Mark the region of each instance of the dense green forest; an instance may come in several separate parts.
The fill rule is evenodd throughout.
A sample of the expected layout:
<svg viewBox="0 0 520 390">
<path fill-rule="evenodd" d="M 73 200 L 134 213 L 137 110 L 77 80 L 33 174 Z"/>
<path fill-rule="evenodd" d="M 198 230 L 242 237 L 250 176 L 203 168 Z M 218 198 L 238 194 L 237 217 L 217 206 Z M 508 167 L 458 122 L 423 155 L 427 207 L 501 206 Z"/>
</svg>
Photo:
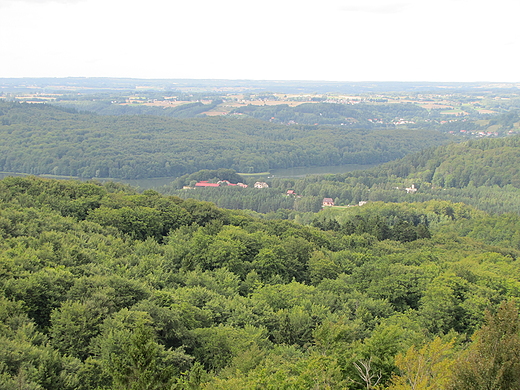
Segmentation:
<svg viewBox="0 0 520 390">
<path fill-rule="evenodd" d="M 179 176 L 203 169 L 233 169 L 239 172 L 264 172 L 274 168 L 286 168 L 298 166 L 319 166 L 380 163 L 392 160 L 426 147 L 445 143 L 454 138 L 434 131 L 391 130 L 371 131 L 342 129 L 337 127 L 291 126 L 276 125 L 254 119 L 217 117 L 180 119 L 151 116 L 105 116 L 88 113 L 77 113 L 47 105 L 0 102 L 0 135 L 3 141 L 0 146 L 0 171 L 34 174 L 48 174 L 89 178 L 125 178 L 129 179 Z"/>
<path fill-rule="evenodd" d="M 323 198 L 327 197 L 335 199 L 336 205 L 355 205 L 362 201 L 407 202 L 418 202 L 439 199 L 465 203 L 485 211 L 496 213 L 514 212 L 520 214 L 520 170 L 518 163 L 520 156 L 520 136 L 511 136 L 506 138 L 472 140 L 429 148 L 368 170 L 350 172 L 342 174 L 319 176 L 312 176 L 302 179 L 292 179 L 274 178 L 268 179 L 270 186 L 268 191 L 245 188 L 213 188 L 189 190 L 179 190 L 184 184 L 180 178 L 169 185 L 157 189 L 163 193 L 213 202 L 222 207 L 239 209 L 246 208 L 263 213 L 278 212 L 277 217 L 294 217 L 297 213 L 279 210 L 284 209 L 302 212 L 315 212 L 320 210 Z M 299 197 L 285 196 L 288 189 L 294 190 Z M 417 188 L 417 192 L 406 192 L 412 185 Z"/>
<path fill-rule="evenodd" d="M 88 95 L 82 99 L 78 99 L 77 96 L 69 98 L 65 97 L 58 98 L 54 105 L 64 108 L 73 109 L 80 111 L 86 111 L 96 113 L 102 115 L 148 115 L 183 118 L 189 118 L 201 116 L 206 112 L 216 107 L 222 101 L 217 97 L 212 97 L 216 99 L 210 104 L 203 104 L 192 96 L 183 96 L 183 94 L 175 94 L 181 99 L 186 99 L 195 100 L 194 102 L 188 103 L 173 107 L 160 107 L 148 106 L 140 104 L 116 104 L 127 100 L 120 97 Z M 202 96 L 207 99 L 209 96 Z M 160 97 L 164 100 L 164 97 Z"/>
<path fill-rule="evenodd" d="M 316 215 L 311 227 L 287 221 L 259 219 L 244 212 L 220 209 L 209 203 L 163 196 L 149 189 L 141 194 L 123 185 L 8 177 L 0 182 L 0 388 L 5 389 L 85 390 L 148 389 L 394 389 L 519 389 L 519 335 L 520 269 L 520 219 L 517 214 L 491 215 L 460 203 L 441 201 L 394 204 L 373 203 L 346 209 L 329 209 Z"/>
</svg>

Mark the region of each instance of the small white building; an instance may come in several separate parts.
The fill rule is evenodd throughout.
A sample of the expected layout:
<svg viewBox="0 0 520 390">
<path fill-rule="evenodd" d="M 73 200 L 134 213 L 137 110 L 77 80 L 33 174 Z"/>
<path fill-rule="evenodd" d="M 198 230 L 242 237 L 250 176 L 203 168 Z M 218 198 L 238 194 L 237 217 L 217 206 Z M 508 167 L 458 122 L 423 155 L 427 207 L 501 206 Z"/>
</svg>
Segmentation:
<svg viewBox="0 0 520 390">
<path fill-rule="evenodd" d="M 409 194 L 412 193 L 412 194 L 416 192 L 418 190 L 413 183 L 411 186 L 412 187 L 406 188 L 405 189 Z"/>
<path fill-rule="evenodd" d="M 269 188 L 269 185 L 267 183 L 263 182 L 256 182 L 255 181 L 254 188 L 258 188 L 260 189 L 265 188 Z"/>
</svg>

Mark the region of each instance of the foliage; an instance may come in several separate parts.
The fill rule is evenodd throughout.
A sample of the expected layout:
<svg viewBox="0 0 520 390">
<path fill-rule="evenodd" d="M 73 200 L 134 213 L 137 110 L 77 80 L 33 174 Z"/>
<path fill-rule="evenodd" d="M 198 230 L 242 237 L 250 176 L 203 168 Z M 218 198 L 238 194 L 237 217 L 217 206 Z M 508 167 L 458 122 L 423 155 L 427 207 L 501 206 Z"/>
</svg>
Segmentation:
<svg viewBox="0 0 520 390">
<path fill-rule="evenodd" d="M 518 316 L 514 303 L 520 299 L 519 251 L 506 236 L 520 226 L 517 217 L 489 215 L 466 205 L 440 201 L 394 204 L 377 203 L 319 212 L 312 227 L 285 220 L 255 218 L 251 213 L 221 209 L 210 203 L 159 195 L 155 190 L 140 194 L 127 186 L 17 177 L 0 180 L 0 387 L 8 389 L 241 389 L 245 388 L 280 389 L 426 389 L 451 388 L 477 388 L 470 383 L 492 383 L 491 388 L 516 388 Z M 413 241 L 401 231 L 414 231 Z M 484 316 L 486 309 L 497 314 Z"/>
<path fill-rule="evenodd" d="M 233 169 L 238 172 L 265 172 L 273 168 L 285 168 L 299 166 L 322 166 L 361 163 L 368 164 L 386 162 L 430 145 L 437 145 L 447 142 L 448 136 L 432 131 L 390 130 L 381 132 L 308 126 L 283 126 L 246 118 L 216 117 L 178 119 L 154 116 L 105 116 L 88 113 L 72 113 L 47 105 L 0 102 L 0 134 L 3 141 L 0 147 L 0 171 L 33 174 L 44 174 L 90 178 L 123 178 L 130 179 L 160 177 L 176 177 L 202 170 Z"/>
<path fill-rule="evenodd" d="M 515 389 L 520 386 L 520 356 L 519 352 L 520 342 L 519 328 L 520 320 L 517 307 L 513 301 L 503 302 L 494 315 L 487 313 L 485 325 L 474 335 L 475 341 L 459 356 L 453 382 L 449 388 L 454 389 L 464 388 L 469 390 L 486 389 L 495 389 L 500 390 Z"/>
<path fill-rule="evenodd" d="M 454 353 L 453 347 L 455 340 L 444 343 L 440 337 L 436 337 L 434 340 L 421 347 L 418 351 L 415 346 L 410 347 L 405 354 L 399 354 L 396 358 L 396 363 L 402 375 L 395 376 L 388 390 L 441 390 L 445 389 L 451 378 L 455 369 L 455 360 L 451 357 Z"/>
</svg>

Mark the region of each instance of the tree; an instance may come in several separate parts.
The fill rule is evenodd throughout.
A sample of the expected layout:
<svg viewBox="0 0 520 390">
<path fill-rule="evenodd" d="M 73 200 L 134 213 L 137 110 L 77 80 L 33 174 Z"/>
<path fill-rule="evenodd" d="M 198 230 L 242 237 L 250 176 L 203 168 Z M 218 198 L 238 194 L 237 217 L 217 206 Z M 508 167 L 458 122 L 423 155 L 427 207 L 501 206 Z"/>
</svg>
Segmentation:
<svg viewBox="0 0 520 390">
<path fill-rule="evenodd" d="M 165 367 L 159 367 L 159 355 L 162 353 L 160 345 L 155 342 L 151 328 L 140 322 L 134 331 L 130 334 L 127 342 L 122 344 L 122 353 L 114 354 L 110 357 L 111 371 L 113 377 L 114 389 L 128 390 L 153 389 L 158 389 L 165 388 L 164 381 L 169 379 L 163 370 Z"/>
<path fill-rule="evenodd" d="M 357 362 L 352 363 L 356 369 L 364 387 L 368 390 L 372 390 L 376 389 L 378 385 L 382 378 L 382 374 L 381 371 L 375 373 L 371 366 L 371 359 L 366 360 L 360 360 Z"/>
<path fill-rule="evenodd" d="M 157 340 L 148 313 L 124 309 L 107 319 L 102 326 L 102 334 L 93 342 L 97 344 L 99 359 L 102 363 L 103 369 L 112 379 L 112 390 L 150 390 L 169 389 L 171 385 L 180 372 L 189 367 L 190 358 L 180 350 L 166 350 Z"/>
<path fill-rule="evenodd" d="M 451 390 L 516 390 L 520 388 L 520 320 L 517 307 L 513 301 L 504 301 L 495 314 L 486 313 L 486 321 L 482 328 L 474 334 L 473 341 L 467 350 L 461 353 L 458 359 L 453 380 L 447 388 Z"/>
<path fill-rule="evenodd" d="M 51 322 L 50 333 L 52 340 L 52 345 L 57 348 L 60 352 L 85 360 L 89 354 L 89 346 L 91 339 L 99 334 L 99 326 L 102 322 L 103 308 L 99 308 L 95 307 L 91 304 L 83 304 L 79 302 L 67 301 L 62 304 L 60 308 L 53 311 L 51 315 Z"/>
<path fill-rule="evenodd" d="M 444 342 L 438 337 L 418 349 L 414 345 L 408 349 L 405 354 L 398 354 L 396 358 L 396 365 L 400 371 L 400 375 L 397 375 L 392 378 L 392 384 L 387 390 L 444 390 L 451 378 L 456 361 L 452 359 L 454 339 L 448 342 Z"/>
<path fill-rule="evenodd" d="M 443 274 L 432 280 L 420 301 L 420 320 L 424 326 L 433 334 L 443 333 L 445 334 L 452 329 L 456 331 L 463 332 L 467 330 L 466 322 L 468 316 L 461 304 L 467 296 L 467 281 L 460 277 L 450 274 Z"/>
</svg>

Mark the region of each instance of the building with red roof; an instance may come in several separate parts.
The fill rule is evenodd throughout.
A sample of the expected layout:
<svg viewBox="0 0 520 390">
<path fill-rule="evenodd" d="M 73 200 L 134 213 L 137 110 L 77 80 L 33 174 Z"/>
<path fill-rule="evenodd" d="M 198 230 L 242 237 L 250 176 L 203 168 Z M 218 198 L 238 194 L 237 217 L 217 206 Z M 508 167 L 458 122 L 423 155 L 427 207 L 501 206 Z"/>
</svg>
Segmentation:
<svg viewBox="0 0 520 390">
<path fill-rule="evenodd" d="M 220 185 L 221 184 L 215 183 L 210 183 L 207 181 L 202 181 L 195 184 L 195 187 L 219 187 Z"/>
</svg>

